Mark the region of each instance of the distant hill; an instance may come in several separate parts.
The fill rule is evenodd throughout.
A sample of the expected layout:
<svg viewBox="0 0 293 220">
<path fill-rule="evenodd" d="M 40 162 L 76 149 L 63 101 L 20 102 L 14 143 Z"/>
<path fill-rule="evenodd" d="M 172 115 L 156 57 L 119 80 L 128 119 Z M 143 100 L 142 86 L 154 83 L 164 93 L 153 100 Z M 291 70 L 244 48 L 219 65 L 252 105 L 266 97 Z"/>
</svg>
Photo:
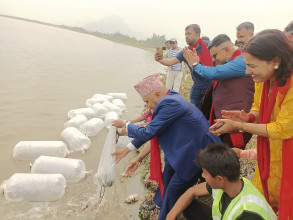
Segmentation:
<svg viewBox="0 0 293 220">
<path fill-rule="evenodd" d="M 15 19 L 36 23 L 40 24 L 45 25 L 56 27 L 73 31 L 91 35 L 101 38 L 124 44 L 144 49 L 153 49 L 157 46 L 163 46 L 166 41 L 166 39 L 165 35 L 161 35 L 161 36 L 154 33 L 152 37 L 145 40 L 139 40 L 134 37 L 130 37 L 126 35 L 122 34 L 118 32 L 112 34 L 108 34 L 95 31 L 90 31 L 80 27 L 72 27 L 64 25 L 59 25 L 47 23 L 39 21 L 22 18 L 13 16 L 5 15 L 1 15 L 0 13 L 0 16 Z"/>
</svg>

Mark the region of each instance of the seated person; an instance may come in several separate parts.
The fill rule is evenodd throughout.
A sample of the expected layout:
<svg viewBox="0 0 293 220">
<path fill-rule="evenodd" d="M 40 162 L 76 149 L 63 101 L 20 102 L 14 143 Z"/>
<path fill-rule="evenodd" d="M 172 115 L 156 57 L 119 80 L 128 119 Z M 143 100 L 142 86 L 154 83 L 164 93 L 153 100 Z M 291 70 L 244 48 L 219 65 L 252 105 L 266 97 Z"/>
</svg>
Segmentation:
<svg viewBox="0 0 293 220">
<path fill-rule="evenodd" d="M 168 214 L 167 220 L 175 219 L 181 212 L 191 204 L 196 196 L 201 196 L 209 194 L 212 194 L 214 199 L 211 213 L 206 213 L 210 215 L 208 219 L 212 219 L 255 220 L 266 220 L 277 219 L 274 212 L 261 193 L 245 178 L 240 178 L 240 164 L 235 152 L 230 148 L 222 144 L 212 144 L 197 153 L 196 158 L 196 162 L 197 166 L 202 168 L 203 172 L 202 176 L 205 178 L 206 182 L 198 184 L 190 188 L 181 196 Z M 187 219 L 197 219 L 197 213 L 190 213 Z"/>
</svg>

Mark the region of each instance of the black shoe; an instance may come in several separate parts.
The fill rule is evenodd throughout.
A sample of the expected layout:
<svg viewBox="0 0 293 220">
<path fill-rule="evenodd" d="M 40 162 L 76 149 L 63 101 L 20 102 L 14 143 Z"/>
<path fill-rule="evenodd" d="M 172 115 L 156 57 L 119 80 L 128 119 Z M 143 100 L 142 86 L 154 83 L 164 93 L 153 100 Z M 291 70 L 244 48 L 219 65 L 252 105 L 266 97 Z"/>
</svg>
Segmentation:
<svg viewBox="0 0 293 220">
<path fill-rule="evenodd" d="M 147 204 L 143 204 L 142 207 L 144 210 L 149 210 L 150 211 L 155 209 L 156 208 L 156 204 L 152 204 L 148 205 Z"/>
</svg>

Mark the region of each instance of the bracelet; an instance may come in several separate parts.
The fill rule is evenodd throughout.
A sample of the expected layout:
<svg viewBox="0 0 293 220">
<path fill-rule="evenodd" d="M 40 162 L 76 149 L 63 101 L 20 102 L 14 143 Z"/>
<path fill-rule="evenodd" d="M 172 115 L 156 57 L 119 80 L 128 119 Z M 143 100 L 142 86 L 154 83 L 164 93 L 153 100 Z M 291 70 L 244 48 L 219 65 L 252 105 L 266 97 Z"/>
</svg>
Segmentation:
<svg viewBox="0 0 293 220">
<path fill-rule="evenodd" d="M 239 131 L 240 133 L 244 133 L 245 131 L 244 132 L 244 127 L 245 123 L 244 122 L 240 122 L 241 124 Z"/>
<path fill-rule="evenodd" d="M 247 114 L 247 115 L 249 118 L 248 122 L 251 123 L 253 123 L 255 121 L 255 117 L 254 114 L 250 113 Z"/>
</svg>

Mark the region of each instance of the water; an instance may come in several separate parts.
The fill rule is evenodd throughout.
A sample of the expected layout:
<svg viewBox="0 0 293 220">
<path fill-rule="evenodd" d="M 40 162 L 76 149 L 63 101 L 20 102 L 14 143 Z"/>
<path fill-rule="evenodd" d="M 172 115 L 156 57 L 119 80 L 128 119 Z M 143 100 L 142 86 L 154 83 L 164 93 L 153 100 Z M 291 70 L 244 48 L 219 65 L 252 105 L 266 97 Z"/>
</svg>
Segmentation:
<svg viewBox="0 0 293 220">
<path fill-rule="evenodd" d="M 144 77 L 151 74 L 164 71 L 162 66 L 155 62 L 151 52 L 115 43 L 88 35 L 38 24 L 0 17 L 0 161 L 0 183 L 17 172 L 29 172 L 29 161 L 17 161 L 12 158 L 13 147 L 21 140 L 59 140 L 69 110 L 85 107 L 85 101 L 96 93 L 106 94 L 108 92 L 124 92 L 128 94 L 127 111 L 123 114 L 123 118 L 131 119 L 139 115 L 144 105 L 140 97 L 132 86 Z M 94 184 L 91 176 L 79 183 L 67 183 L 68 188 L 65 196 L 59 201 L 48 203 L 9 202 L 1 194 L 0 198 L 0 211 L 1 219 L 138 219 L 138 208 L 141 201 L 130 205 L 124 204 L 123 201 L 129 194 L 138 193 L 141 199 L 145 192 L 139 176 L 124 179 L 120 176 L 136 153 L 132 152 L 116 166 L 116 175 L 115 184 L 111 187 L 106 189 L 104 199 L 100 199 L 99 195 L 100 187 Z M 84 154 L 78 152 L 70 155 L 70 158 L 79 158 L 85 162 L 87 170 L 97 171 L 100 156 L 108 130 L 104 129 L 100 134 L 95 137 L 91 138 L 92 144 L 89 150 Z"/>
</svg>

